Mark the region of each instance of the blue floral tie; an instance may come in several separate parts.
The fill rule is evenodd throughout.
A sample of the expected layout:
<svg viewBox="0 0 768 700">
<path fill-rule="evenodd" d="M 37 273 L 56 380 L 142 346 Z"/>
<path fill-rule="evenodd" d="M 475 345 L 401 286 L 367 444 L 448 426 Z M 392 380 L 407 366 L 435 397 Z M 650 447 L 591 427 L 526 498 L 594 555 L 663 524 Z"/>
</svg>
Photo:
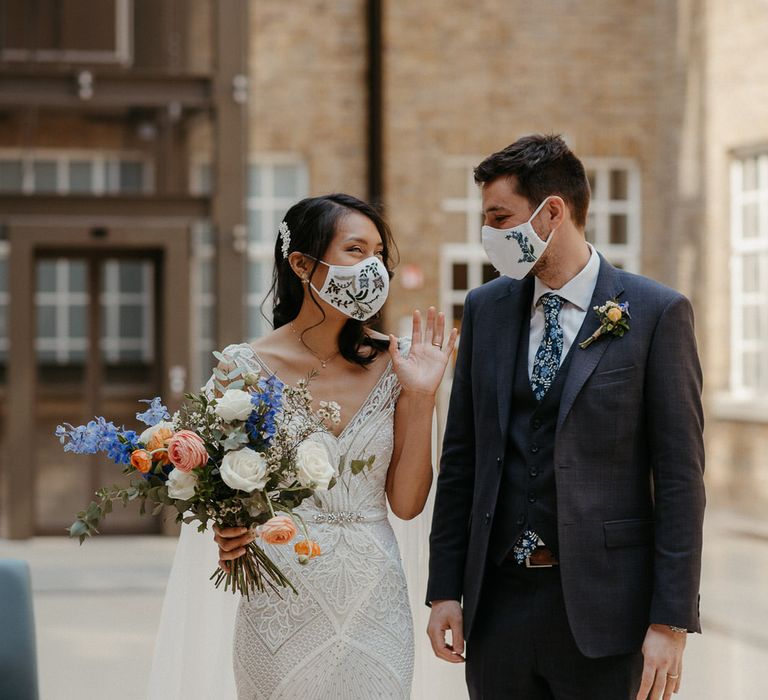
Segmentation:
<svg viewBox="0 0 768 700">
<path fill-rule="evenodd" d="M 543 336 L 535 357 L 531 380 L 531 386 L 536 400 L 541 401 L 552 385 L 560 365 L 560 360 L 563 349 L 563 331 L 559 323 L 559 315 L 565 300 L 557 295 L 548 293 L 539 298 L 539 303 L 543 306 L 545 322 Z M 513 555 L 516 562 L 521 565 L 533 552 L 540 542 L 540 538 L 534 530 L 526 529 L 520 536 L 513 547 Z"/>
<path fill-rule="evenodd" d="M 540 297 L 539 302 L 543 307 L 545 320 L 543 336 L 535 357 L 531 379 L 531 386 L 536 400 L 541 401 L 553 383 L 558 370 L 563 349 L 563 331 L 559 323 L 559 315 L 565 300 L 555 294 L 547 293 Z"/>
</svg>

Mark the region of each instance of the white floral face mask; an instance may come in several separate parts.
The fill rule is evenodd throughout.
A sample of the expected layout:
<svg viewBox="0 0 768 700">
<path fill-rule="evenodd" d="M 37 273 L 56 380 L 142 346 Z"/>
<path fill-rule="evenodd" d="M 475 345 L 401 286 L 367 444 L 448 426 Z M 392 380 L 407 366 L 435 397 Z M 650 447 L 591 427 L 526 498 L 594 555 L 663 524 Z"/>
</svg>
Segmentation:
<svg viewBox="0 0 768 700">
<path fill-rule="evenodd" d="M 389 284 L 389 274 L 383 262 L 378 257 L 372 256 L 354 265 L 331 265 L 321 260 L 317 261 L 329 268 L 324 284 L 319 290 L 310 283 L 313 290 L 327 303 L 349 317 L 363 322 L 375 315 L 383 306 L 388 296 Z"/>
<path fill-rule="evenodd" d="M 509 229 L 498 229 L 488 226 L 482 226 L 482 244 L 491 263 L 501 274 L 516 279 L 523 279 L 531 270 L 543 254 L 552 239 L 552 233 L 545 242 L 537 235 L 531 223 L 545 205 L 549 198 L 545 198 L 527 221 L 520 225 Z"/>
</svg>

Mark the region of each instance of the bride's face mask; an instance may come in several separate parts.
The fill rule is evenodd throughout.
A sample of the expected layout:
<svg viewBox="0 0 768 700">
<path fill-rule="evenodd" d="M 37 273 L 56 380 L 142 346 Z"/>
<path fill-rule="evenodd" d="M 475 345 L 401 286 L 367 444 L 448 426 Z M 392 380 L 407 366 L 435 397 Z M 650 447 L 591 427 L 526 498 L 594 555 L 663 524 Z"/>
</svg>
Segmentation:
<svg viewBox="0 0 768 700">
<path fill-rule="evenodd" d="M 327 275 L 320 289 L 309 283 L 318 296 L 331 306 L 351 318 L 361 321 L 367 320 L 380 311 L 387 299 L 389 288 L 389 274 L 382 260 L 374 255 L 353 265 L 333 265 L 321 260 L 316 261 L 328 267 Z"/>
</svg>

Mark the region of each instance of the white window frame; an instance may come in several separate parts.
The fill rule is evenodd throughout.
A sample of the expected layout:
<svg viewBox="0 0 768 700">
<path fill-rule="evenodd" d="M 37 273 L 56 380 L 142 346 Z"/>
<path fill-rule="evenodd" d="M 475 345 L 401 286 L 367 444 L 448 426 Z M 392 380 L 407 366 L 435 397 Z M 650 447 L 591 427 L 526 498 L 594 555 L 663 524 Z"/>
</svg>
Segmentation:
<svg viewBox="0 0 768 700">
<path fill-rule="evenodd" d="M 447 213 L 461 213 L 465 215 L 465 239 L 467 244 L 471 246 L 481 246 L 479 239 L 479 233 L 482 210 L 482 199 L 480 189 L 474 179 L 474 167 L 483 159 L 479 158 L 460 156 L 449 156 L 444 160 L 446 168 L 457 169 L 461 168 L 465 170 L 465 192 L 463 197 L 445 197 L 441 203 L 441 210 Z"/>
<path fill-rule="evenodd" d="M 101 196 L 121 193 L 119 189 L 107 189 L 109 167 L 119 167 L 121 160 L 141 163 L 144 169 L 144 178 L 142 194 L 154 193 L 155 183 L 154 163 L 146 154 L 136 151 L 103 150 L 93 149 L 10 149 L 2 148 L 0 152 L 0 159 L 21 161 L 22 167 L 22 194 L 35 194 L 34 177 L 34 161 L 53 161 L 56 165 L 57 186 L 54 194 L 65 195 L 70 194 L 68 165 L 74 161 L 87 161 L 93 166 L 92 195 Z M 71 196 L 79 196 L 81 193 L 75 193 Z"/>
<path fill-rule="evenodd" d="M 52 260 L 55 267 L 54 291 L 35 291 L 35 307 L 48 306 L 55 308 L 55 332 L 54 336 L 39 337 L 35 327 L 35 348 L 37 353 L 44 352 L 50 352 L 54 354 L 55 362 L 59 364 L 65 364 L 70 361 L 71 355 L 75 352 L 87 353 L 88 337 L 75 338 L 69 334 L 69 312 L 71 307 L 75 305 L 87 307 L 88 303 L 88 291 L 76 292 L 69 289 L 70 262 L 66 257 Z"/>
<path fill-rule="evenodd" d="M 140 351 L 142 361 L 151 362 L 154 358 L 154 307 L 152 303 L 154 292 L 153 265 L 145 264 L 142 269 L 143 279 L 142 292 L 124 292 L 119 289 L 119 264 L 123 260 L 107 259 L 104 266 L 105 282 L 99 298 L 100 307 L 107 309 L 105 326 L 102 330 L 100 344 L 103 359 L 108 363 L 120 363 L 123 350 Z M 55 291 L 36 291 L 35 296 L 35 306 L 49 306 L 55 308 L 55 336 L 35 337 L 36 352 L 50 352 L 54 354 L 56 363 L 64 364 L 70 361 L 73 352 L 87 352 L 88 337 L 75 338 L 69 334 L 69 309 L 75 305 L 88 307 L 88 291 L 70 291 L 68 282 L 69 278 L 70 260 L 66 258 L 52 259 L 55 266 Z M 128 338 L 121 336 L 119 331 L 120 317 L 118 311 L 124 305 L 136 305 L 144 308 L 142 337 Z M 4 346 L 7 347 L 7 338 L 3 338 Z"/>
<path fill-rule="evenodd" d="M 768 147 L 733 157 L 730 168 L 730 360 L 729 389 L 714 396 L 713 409 L 719 418 L 729 420 L 741 420 L 749 422 L 768 422 L 768 298 Z M 760 359 L 763 385 L 751 386 L 746 383 L 744 376 L 743 351 L 755 352 Z M 743 311 L 746 306 L 756 308 L 761 315 L 762 336 L 750 339 L 744 339 Z M 756 255 L 759 267 L 757 292 L 745 292 L 742 266 L 743 258 Z M 758 236 L 748 238 L 743 235 L 743 207 L 748 204 L 758 204 Z M 745 192 L 743 185 L 743 165 L 748 160 L 756 159 L 761 187 Z"/>
<path fill-rule="evenodd" d="M 639 166 L 633 159 L 620 157 L 587 157 L 582 160 L 586 171 L 594 173 L 594 185 L 589 208 L 589 216 L 593 217 L 595 222 L 594 245 L 608 260 L 628 271 L 636 273 L 641 272 L 642 238 L 641 211 L 642 207 L 641 176 Z M 610 218 L 611 214 L 622 214 L 627 216 L 627 244 L 610 244 Z M 614 170 L 624 170 L 627 174 L 627 200 L 610 200 L 610 173 Z"/>
<path fill-rule="evenodd" d="M 465 222 L 464 227 L 465 243 L 445 243 L 440 246 L 440 307 L 445 311 L 448 328 L 457 324 L 453 314 L 453 305 L 463 305 L 466 291 L 452 289 L 453 272 L 452 267 L 454 263 L 466 263 L 468 268 L 468 290 L 482 284 L 482 267 L 488 261 L 479 238 L 479 234 L 482 209 L 482 198 L 480 188 L 474 180 L 474 167 L 483 159 L 479 157 L 463 156 L 449 156 L 444 159 L 445 168 L 463 169 L 465 173 L 465 191 L 462 197 L 446 197 L 441 200 L 441 210 L 446 213 L 454 214 L 459 213 L 464 215 Z"/>
<path fill-rule="evenodd" d="M 209 378 L 211 369 L 215 363 L 212 353 L 215 348 L 215 338 L 203 334 L 203 318 L 207 315 L 212 324 L 215 305 L 215 289 L 207 292 L 203 291 L 201 281 L 201 274 L 203 266 L 208 266 L 213 281 L 216 272 L 215 267 L 216 251 L 214 242 L 207 237 L 207 229 L 211 226 L 209 221 L 198 221 L 192 223 L 192 254 L 190 262 L 191 270 L 190 276 L 192 297 L 195 301 L 196 311 L 192 314 L 191 323 L 191 333 L 193 345 L 193 356 L 195 360 L 192 379 L 193 384 L 201 385 Z"/>
<path fill-rule="evenodd" d="M 46 49 L 38 50 L 33 50 L 13 48 L 0 50 L 0 60 L 12 62 L 53 62 L 117 64 L 126 66 L 131 64 L 133 60 L 134 39 L 133 34 L 133 0 L 115 0 L 115 51 L 61 50 Z"/>
<path fill-rule="evenodd" d="M 195 196 L 207 196 L 212 194 L 213 177 L 212 166 L 209 157 L 193 156 L 191 160 L 189 174 L 189 180 L 188 184 L 190 193 Z M 209 172 L 208 178 L 210 187 L 205 187 L 205 178 L 204 173 L 207 169 Z"/>
<path fill-rule="evenodd" d="M 264 167 L 267 177 L 262 182 L 262 190 L 270 192 L 274 191 L 273 178 L 275 166 L 292 166 L 297 168 L 298 179 L 296 196 L 288 197 L 247 195 L 246 205 L 249 218 L 255 214 L 262 216 L 262 223 L 272 225 L 274 211 L 286 210 L 309 193 L 309 172 L 305 158 L 295 153 L 253 152 L 249 158 L 248 166 Z M 274 261 L 274 249 L 277 232 L 275 229 L 272 240 L 254 242 L 248 239 L 247 250 L 248 265 L 265 261 L 269 267 Z M 247 309 L 261 307 L 266 289 L 256 293 L 249 290 L 246 295 Z M 268 316 L 271 310 L 265 307 L 264 311 Z M 265 225 L 262 230 L 268 230 Z"/>
<path fill-rule="evenodd" d="M 153 265 L 141 260 L 143 283 L 141 292 L 126 292 L 119 289 L 119 263 L 127 261 L 112 259 L 106 259 L 104 269 L 105 279 L 100 298 L 100 305 L 113 311 L 105 314 L 106 322 L 101 334 L 101 344 L 102 356 L 107 363 L 117 363 L 121 361 L 121 352 L 127 350 L 140 351 L 143 362 L 151 362 L 154 357 L 154 283 Z M 143 326 L 141 338 L 128 338 L 121 336 L 119 331 L 120 315 L 113 312 L 127 305 L 141 306 L 143 310 Z"/>
</svg>

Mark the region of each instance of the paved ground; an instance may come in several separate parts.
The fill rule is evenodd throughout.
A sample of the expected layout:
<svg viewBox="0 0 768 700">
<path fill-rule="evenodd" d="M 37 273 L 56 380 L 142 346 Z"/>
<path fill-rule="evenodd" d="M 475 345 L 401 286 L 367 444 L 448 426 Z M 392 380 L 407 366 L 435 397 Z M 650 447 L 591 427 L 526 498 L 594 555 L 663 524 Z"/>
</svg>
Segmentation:
<svg viewBox="0 0 768 700">
<path fill-rule="evenodd" d="M 174 549 L 174 541 L 162 537 L 106 538 L 92 540 L 82 547 L 63 538 L 40 538 L 24 543 L 0 540 L 0 557 L 26 558 L 32 566 L 42 700 L 141 700 L 153 648 L 156 622 Z M 683 687 L 677 700 L 759 700 L 766 697 L 762 673 L 768 666 L 768 522 L 742 518 L 733 513 L 711 512 L 707 524 L 702 606 L 705 635 L 689 636 Z"/>
</svg>

